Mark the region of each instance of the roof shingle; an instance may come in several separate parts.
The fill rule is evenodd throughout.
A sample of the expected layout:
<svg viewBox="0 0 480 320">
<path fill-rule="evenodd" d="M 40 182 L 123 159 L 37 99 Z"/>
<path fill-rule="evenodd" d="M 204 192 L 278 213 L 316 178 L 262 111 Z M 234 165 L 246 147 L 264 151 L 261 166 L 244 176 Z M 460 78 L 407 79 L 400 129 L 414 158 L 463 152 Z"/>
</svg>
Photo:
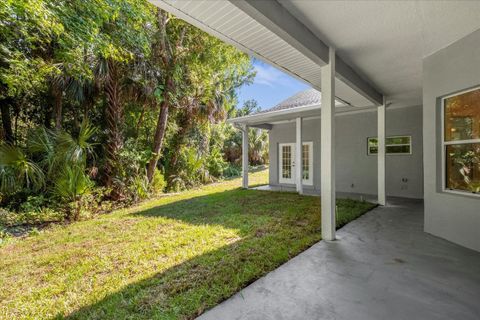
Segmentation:
<svg viewBox="0 0 480 320">
<path fill-rule="evenodd" d="M 270 109 L 262 110 L 257 113 L 264 113 L 282 110 L 311 105 L 321 105 L 321 92 L 314 89 L 307 89 L 296 94 L 286 99 Z"/>
</svg>

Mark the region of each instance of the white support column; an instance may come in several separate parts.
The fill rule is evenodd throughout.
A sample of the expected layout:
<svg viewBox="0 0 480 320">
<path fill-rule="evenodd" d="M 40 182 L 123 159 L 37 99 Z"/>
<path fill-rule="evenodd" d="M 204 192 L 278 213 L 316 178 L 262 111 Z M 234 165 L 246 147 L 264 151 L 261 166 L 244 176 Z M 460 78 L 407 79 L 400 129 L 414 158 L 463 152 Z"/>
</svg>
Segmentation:
<svg viewBox="0 0 480 320">
<path fill-rule="evenodd" d="M 248 126 L 243 126 L 242 131 L 242 187 L 246 189 L 248 188 L 248 173 L 249 167 L 248 152 L 249 148 L 248 133 L 249 129 Z"/>
<path fill-rule="evenodd" d="M 335 50 L 329 47 L 329 64 L 321 67 L 321 94 L 322 92 L 321 103 L 321 222 L 322 238 L 328 241 L 335 240 L 336 212 L 335 177 Z"/>
<path fill-rule="evenodd" d="M 302 118 L 297 116 L 296 121 L 296 148 L 295 153 L 296 157 L 295 161 L 296 179 L 296 191 L 300 194 L 304 193 L 303 192 L 303 188 L 302 181 L 303 173 L 302 171 L 303 167 L 302 158 L 303 154 L 302 150 Z"/>
<path fill-rule="evenodd" d="M 385 129 L 386 115 L 386 100 L 384 96 L 382 105 L 378 107 L 378 117 L 377 126 L 378 134 L 377 132 L 378 142 L 377 164 L 378 168 L 378 204 L 383 206 L 386 205 L 385 177 L 385 173 L 386 153 L 385 141 L 386 137 Z"/>
</svg>

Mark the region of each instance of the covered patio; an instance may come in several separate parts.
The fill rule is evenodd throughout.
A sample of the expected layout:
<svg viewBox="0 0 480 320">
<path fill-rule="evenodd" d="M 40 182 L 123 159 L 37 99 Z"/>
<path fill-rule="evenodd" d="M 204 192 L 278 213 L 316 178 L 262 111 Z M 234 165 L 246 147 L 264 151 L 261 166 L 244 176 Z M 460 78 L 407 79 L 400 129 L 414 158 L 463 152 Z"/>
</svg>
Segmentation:
<svg viewBox="0 0 480 320">
<path fill-rule="evenodd" d="M 414 107 L 421 111 L 423 135 L 423 165 L 421 178 L 424 182 L 421 192 L 425 200 L 425 231 L 445 238 L 470 248 L 480 251 L 480 241 L 477 230 L 480 219 L 478 215 L 478 168 L 473 177 L 466 177 L 468 186 L 455 182 L 451 187 L 445 175 L 445 149 L 447 145 L 478 144 L 480 137 L 467 134 L 467 140 L 444 142 L 445 130 L 442 120 L 445 116 L 443 105 L 448 97 L 465 98 L 461 93 L 476 95 L 479 87 L 478 78 L 480 3 L 472 1 L 321 1 L 275 0 L 264 1 L 246 0 L 215 1 L 203 0 L 193 1 L 149 0 L 154 4 L 245 52 L 282 70 L 320 91 L 322 95 L 321 108 L 311 106 L 303 108 L 299 114 L 289 114 L 290 120 L 295 117 L 296 131 L 296 156 L 301 157 L 301 127 L 309 116 L 321 130 L 320 165 L 319 163 L 322 221 L 322 239 L 335 240 L 336 154 L 335 114 L 345 111 L 356 112 L 366 108 L 376 111 L 377 166 L 375 195 L 380 206 L 386 202 L 386 154 L 386 114 L 395 108 Z M 243 187 L 248 188 L 247 128 L 251 126 L 269 128 L 271 124 L 258 122 L 257 117 L 253 123 L 246 121 L 240 126 L 243 131 Z M 469 117 L 477 119 L 475 107 L 469 107 Z M 297 191 L 302 193 L 302 184 L 296 182 Z M 450 211 L 458 211 L 460 215 L 451 216 Z M 452 129 L 472 132 L 459 127 Z M 279 114 L 288 112 L 280 109 Z"/>
<path fill-rule="evenodd" d="M 480 98 L 480 19 L 480 3 L 471 1 L 328 1 L 268 0 L 193 1 L 153 0 L 154 4 L 249 54 L 279 68 L 321 92 L 321 103 L 290 109 L 282 109 L 232 120 L 243 133 L 243 187 L 248 189 L 248 127 L 287 132 L 293 141 L 288 141 L 287 152 L 298 163 L 302 163 L 303 129 L 308 122 L 318 140 L 319 162 L 313 166 L 320 178 L 314 192 L 304 188 L 302 166 L 297 165 L 287 187 L 270 186 L 262 188 L 320 195 L 322 241 L 205 314 L 200 319 L 479 319 L 480 273 L 479 200 L 480 166 L 464 169 L 460 183 L 450 184 L 460 176 L 451 174 L 453 152 L 447 152 L 452 144 L 475 155 L 474 145 L 480 146 L 479 112 Z M 378 144 L 373 155 L 376 159 L 373 176 L 375 186 L 370 190 L 379 206 L 337 232 L 335 228 L 335 199 L 340 196 L 336 178 L 338 157 L 337 120 L 342 113 L 352 115 L 350 120 L 342 124 L 343 129 L 354 123 L 371 131 L 361 133 L 366 139 L 375 136 Z M 393 111 L 390 124 L 400 119 L 406 124 L 419 121 L 418 170 L 414 178 L 418 179 L 420 200 L 390 197 L 387 202 L 386 178 L 393 173 L 387 170 L 387 114 Z M 460 109 L 468 110 L 467 119 L 446 111 L 449 98 L 453 98 Z M 363 122 L 360 113 L 368 111 L 375 121 Z M 405 110 L 415 110 L 407 118 Z M 343 147 L 355 149 L 355 143 Z"/>
<path fill-rule="evenodd" d="M 324 319 L 356 319 L 360 320 L 381 319 L 453 319 L 476 320 L 480 314 L 478 299 L 480 295 L 480 255 L 475 251 L 461 247 L 423 232 L 423 205 L 421 201 L 391 198 L 388 207 L 378 207 L 337 231 L 337 242 L 321 241 L 266 276 L 260 279 L 200 317 L 201 320 L 227 319 L 301 319 L 305 320 Z"/>
</svg>

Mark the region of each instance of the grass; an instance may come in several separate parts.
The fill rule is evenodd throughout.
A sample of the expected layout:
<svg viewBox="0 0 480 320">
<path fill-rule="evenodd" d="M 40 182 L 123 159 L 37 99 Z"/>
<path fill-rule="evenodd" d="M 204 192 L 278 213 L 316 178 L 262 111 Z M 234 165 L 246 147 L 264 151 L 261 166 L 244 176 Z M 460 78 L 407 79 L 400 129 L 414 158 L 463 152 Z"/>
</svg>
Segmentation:
<svg viewBox="0 0 480 320">
<path fill-rule="evenodd" d="M 146 202 L 136 207 L 111 213 L 92 220 L 80 222 L 65 226 L 55 226 L 36 235 L 10 242 L 0 248 L 0 319 L 191 319 L 215 305 L 320 240 L 320 221 L 319 198 L 286 193 L 238 189 L 241 180 L 235 179 Z M 356 218 L 373 207 L 370 203 L 339 199 L 337 224 L 342 225 Z M 267 170 L 250 174 L 250 184 L 261 184 L 267 181 Z"/>
</svg>

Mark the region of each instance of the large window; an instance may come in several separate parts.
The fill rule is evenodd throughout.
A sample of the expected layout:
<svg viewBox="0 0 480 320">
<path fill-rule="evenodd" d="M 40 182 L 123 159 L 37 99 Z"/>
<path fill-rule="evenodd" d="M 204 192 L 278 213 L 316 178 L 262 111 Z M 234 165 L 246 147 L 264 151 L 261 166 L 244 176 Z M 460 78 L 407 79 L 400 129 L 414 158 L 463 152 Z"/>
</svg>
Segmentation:
<svg viewBox="0 0 480 320">
<path fill-rule="evenodd" d="M 389 155 L 407 155 L 411 154 L 411 136 L 392 136 L 386 138 L 385 142 L 386 154 Z M 374 155 L 378 154 L 378 137 L 369 137 L 367 143 L 367 151 L 368 155 Z"/>
<path fill-rule="evenodd" d="M 443 186 L 445 190 L 450 190 L 474 193 L 480 193 L 480 87 L 472 90 L 444 98 L 442 103 L 443 109 L 443 159 L 444 169 Z"/>
</svg>

